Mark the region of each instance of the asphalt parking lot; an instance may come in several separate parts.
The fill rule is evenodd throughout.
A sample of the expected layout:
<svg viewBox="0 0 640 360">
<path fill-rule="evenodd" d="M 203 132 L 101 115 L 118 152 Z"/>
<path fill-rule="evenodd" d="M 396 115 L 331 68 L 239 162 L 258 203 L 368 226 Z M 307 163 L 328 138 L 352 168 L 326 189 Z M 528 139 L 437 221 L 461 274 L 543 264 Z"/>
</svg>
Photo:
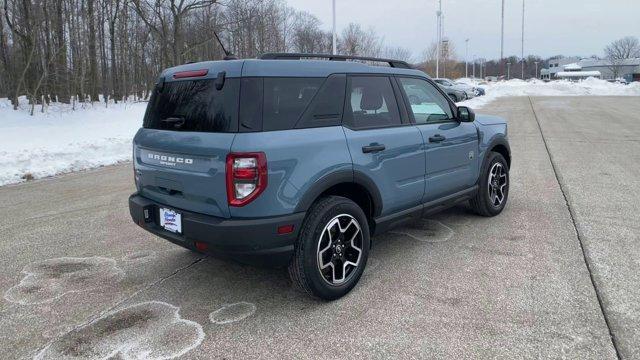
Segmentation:
<svg viewBox="0 0 640 360">
<path fill-rule="evenodd" d="M 507 117 L 513 156 L 510 197 L 505 211 L 496 218 L 478 218 L 464 205 L 377 238 L 366 273 L 357 287 L 343 299 L 329 303 L 312 300 L 292 287 L 285 270 L 256 268 L 199 256 L 146 233 L 131 222 L 126 199 L 133 190 L 132 170 L 127 164 L 0 188 L 0 293 L 0 346 L 3 358 L 117 357 L 122 358 L 320 358 L 577 358 L 581 359 L 640 358 L 640 175 L 640 99 L 636 97 L 520 97 L 499 99 L 480 112 Z"/>
</svg>

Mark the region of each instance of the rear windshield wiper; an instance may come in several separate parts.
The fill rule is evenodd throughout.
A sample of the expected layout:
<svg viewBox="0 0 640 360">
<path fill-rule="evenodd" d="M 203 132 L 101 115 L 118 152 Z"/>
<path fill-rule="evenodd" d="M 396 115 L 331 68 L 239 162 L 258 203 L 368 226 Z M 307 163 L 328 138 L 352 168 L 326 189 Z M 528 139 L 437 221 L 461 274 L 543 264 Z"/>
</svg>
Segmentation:
<svg viewBox="0 0 640 360">
<path fill-rule="evenodd" d="M 161 119 L 161 122 L 168 124 L 173 124 L 174 128 L 178 129 L 181 128 L 184 124 L 186 119 L 184 118 L 186 117 L 168 117 L 170 118 Z"/>
</svg>

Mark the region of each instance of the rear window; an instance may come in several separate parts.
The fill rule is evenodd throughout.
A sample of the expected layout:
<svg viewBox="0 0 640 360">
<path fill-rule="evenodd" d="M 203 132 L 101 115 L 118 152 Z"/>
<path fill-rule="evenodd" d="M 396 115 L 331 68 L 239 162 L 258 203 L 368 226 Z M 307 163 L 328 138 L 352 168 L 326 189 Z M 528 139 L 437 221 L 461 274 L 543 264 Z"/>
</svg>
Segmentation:
<svg viewBox="0 0 640 360">
<path fill-rule="evenodd" d="M 149 102 L 143 123 L 144 128 L 163 130 L 204 132 L 237 132 L 238 125 L 239 79 L 227 78 L 221 90 L 216 90 L 215 79 L 189 80 L 166 82 L 162 85 L 156 87 Z"/>
</svg>

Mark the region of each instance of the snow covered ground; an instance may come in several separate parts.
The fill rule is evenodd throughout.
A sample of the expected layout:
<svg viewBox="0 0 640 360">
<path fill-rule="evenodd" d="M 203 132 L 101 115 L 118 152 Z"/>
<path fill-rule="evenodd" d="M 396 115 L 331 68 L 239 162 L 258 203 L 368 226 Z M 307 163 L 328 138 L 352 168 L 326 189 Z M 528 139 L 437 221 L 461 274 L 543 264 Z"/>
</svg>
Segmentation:
<svg viewBox="0 0 640 360">
<path fill-rule="evenodd" d="M 35 179 L 57 174 L 102 166 L 130 160 L 132 151 L 131 140 L 135 133 L 141 125 L 146 103 L 109 104 L 108 108 L 103 104 L 86 105 L 83 109 L 82 104 L 76 104 L 76 111 L 72 110 L 71 105 L 61 104 L 52 105 L 45 109 L 45 113 L 40 113 L 40 107 L 36 107 L 34 116 L 30 116 L 30 108 L 25 99 L 21 99 L 20 109 L 15 111 L 7 99 L 0 100 L 0 185 L 24 181 L 23 177 L 29 173 Z"/>
<path fill-rule="evenodd" d="M 613 83 L 593 78 L 589 78 L 581 82 L 559 81 L 544 82 L 539 80 L 525 81 L 514 79 L 507 81 L 496 82 L 485 85 L 478 85 L 486 90 L 486 95 L 461 102 L 457 104 L 468 106 L 474 109 L 481 108 L 490 102 L 500 97 L 515 96 L 581 96 L 585 95 L 602 96 L 612 95 L 613 96 L 640 96 L 640 82 L 634 82 L 628 85 Z M 463 82 L 477 85 L 474 81 L 470 79 L 459 79 Z"/>
<path fill-rule="evenodd" d="M 43 114 L 37 106 L 34 117 L 29 115 L 30 107 L 23 98 L 19 110 L 14 111 L 7 99 L 0 99 L 0 186 L 25 181 L 24 177 L 40 178 L 62 173 L 92 168 L 127 161 L 131 158 L 131 140 L 141 124 L 146 106 L 145 102 L 112 104 L 106 109 L 104 104 L 84 105 L 76 105 L 76 110 L 72 110 L 70 105 L 50 105 Z M 633 95 L 640 96 L 640 83 L 636 82 L 629 85 L 615 84 L 595 79 L 590 79 L 577 83 L 558 81 L 546 83 L 539 81 L 527 82 L 519 80 L 504 81 L 485 85 L 486 95 L 459 103 L 477 109 L 500 97 L 513 96 L 565 96 L 588 95 Z"/>
</svg>

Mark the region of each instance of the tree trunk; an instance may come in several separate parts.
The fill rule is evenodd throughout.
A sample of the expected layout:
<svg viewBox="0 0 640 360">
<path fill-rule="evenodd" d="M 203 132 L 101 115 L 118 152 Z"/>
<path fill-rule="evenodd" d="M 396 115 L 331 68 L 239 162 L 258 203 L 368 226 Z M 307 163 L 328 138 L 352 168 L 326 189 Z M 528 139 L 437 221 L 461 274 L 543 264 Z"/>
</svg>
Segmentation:
<svg viewBox="0 0 640 360">
<path fill-rule="evenodd" d="M 55 16 L 56 20 L 54 33 L 55 32 L 57 52 L 56 80 L 58 101 L 69 104 L 70 100 L 69 86 L 68 79 L 67 52 L 64 26 L 63 5 L 63 0 L 57 0 L 55 4 Z"/>
<path fill-rule="evenodd" d="M 98 101 L 98 85 L 97 70 L 96 47 L 95 13 L 94 10 L 94 0 L 87 0 L 88 31 L 89 32 L 88 36 L 89 64 L 89 72 L 88 76 L 89 86 L 89 95 L 92 101 Z"/>
<path fill-rule="evenodd" d="M 4 31 L 5 27 L 4 20 L 4 7 L 0 11 L 0 59 L 2 62 L 3 78 L 5 79 L 5 83 L 0 85 L 3 88 L 0 88 L 0 92 L 5 91 L 7 97 L 9 97 L 13 104 L 14 100 L 15 100 L 13 96 L 9 96 L 10 90 L 14 87 L 13 82 L 13 75 L 11 57 L 9 52 L 9 48 L 7 40 L 7 36 Z M 5 96 L 4 92 L 0 96 Z"/>
<path fill-rule="evenodd" d="M 174 39 L 173 46 L 172 50 L 173 50 L 173 65 L 175 66 L 183 63 L 182 58 L 183 43 L 183 39 L 181 29 L 181 22 L 180 15 L 176 14 L 173 18 L 174 22 L 173 26 L 174 26 L 173 30 L 174 34 L 173 35 Z"/>
<path fill-rule="evenodd" d="M 110 22 L 110 26 L 109 30 L 110 38 L 110 50 L 111 66 L 112 88 L 113 97 L 116 104 L 120 98 L 118 71 L 116 59 L 115 34 L 115 20 Z"/>
<path fill-rule="evenodd" d="M 107 74 L 108 71 L 107 66 L 107 59 L 105 41 L 105 6 L 101 7 L 99 22 L 99 33 L 100 53 L 101 75 L 101 89 L 102 93 L 105 103 L 107 103 L 109 91 L 108 87 Z"/>
</svg>

